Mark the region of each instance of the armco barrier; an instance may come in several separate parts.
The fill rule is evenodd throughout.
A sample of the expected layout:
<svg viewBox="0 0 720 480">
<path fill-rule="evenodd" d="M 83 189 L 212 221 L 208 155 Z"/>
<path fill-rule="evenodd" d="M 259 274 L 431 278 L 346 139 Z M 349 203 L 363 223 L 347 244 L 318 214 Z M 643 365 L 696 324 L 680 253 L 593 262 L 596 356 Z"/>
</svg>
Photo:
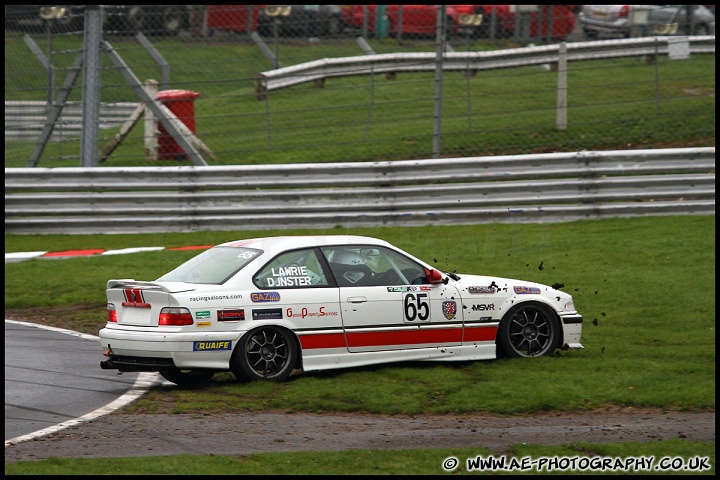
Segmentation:
<svg viewBox="0 0 720 480">
<path fill-rule="evenodd" d="M 378 226 L 405 226 L 515 222 L 552 222 L 638 215 L 715 214 L 715 147 L 675 149 L 610 151 L 379 162 L 208 167 L 46 168 L 5 169 L 5 232 L 13 234 L 144 233 L 153 232 Z"/>
<path fill-rule="evenodd" d="M 257 76 L 255 86 L 258 100 L 264 98 L 266 92 L 309 82 L 323 82 L 329 78 L 376 74 L 395 74 L 399 72 L 433 72 L 436 68 L 438 54 L 431 52 L 406 52 L 334 58 L 327 58 L 263 72 Z M 686 42 L 683 46 L 689 54 L 715 54 L 715 35 L 709 36 L 673 37 L 650 37 L 567 43 L 564 55 L 567 61 L 591 60 L 624 57 L 650 57 L 669 54 L 671 47 L 681 40 Z M 562 48 L 557 44 L 550 45 L 487 51 L 451 52 L 443 54 L 442 67 L 444 71 L 477 71 L 558 63 Z"/>
</svg>

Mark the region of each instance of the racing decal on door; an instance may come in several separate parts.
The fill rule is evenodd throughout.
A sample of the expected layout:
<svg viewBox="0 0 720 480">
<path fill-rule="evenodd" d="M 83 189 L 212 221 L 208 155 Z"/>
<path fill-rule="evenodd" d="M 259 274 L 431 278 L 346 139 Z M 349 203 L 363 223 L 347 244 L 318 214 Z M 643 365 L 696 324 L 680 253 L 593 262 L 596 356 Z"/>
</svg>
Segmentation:
<svg viewBox="0 0 720 480">
<path fill-rule="evenodd" d="M 442 310 L 444 315 L 447 320 L 451 320 L 454 319 L 457 313 L 457 305 L 455 301 L 443 301 L 442 306 Z"/>
<path fill-rule="evenodd" d="M 407 322 L 424 321 L 428 321 L 430 317 L 430 301 L 428 293 L 419 292 L 417 293 L 407 293 L 403 298 L 404 321 Z"/>
</svg>

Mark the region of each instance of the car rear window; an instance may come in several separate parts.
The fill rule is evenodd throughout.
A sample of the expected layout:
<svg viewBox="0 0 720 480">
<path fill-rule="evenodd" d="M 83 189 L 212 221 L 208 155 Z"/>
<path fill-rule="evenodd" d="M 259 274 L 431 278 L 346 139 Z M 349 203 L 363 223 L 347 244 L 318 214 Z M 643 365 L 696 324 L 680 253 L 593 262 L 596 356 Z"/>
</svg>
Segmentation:
<svg viewBox="0 0 720 480">
<path fill-rule="evenodd" d="M 263 252 L 255 249 L 232 247 L 215 247 L 194 257 L 168 273 L 157 279 L 158 282 L 180 282 L 200 284 L 222 284 L 256 257 Z"/>
</svg>

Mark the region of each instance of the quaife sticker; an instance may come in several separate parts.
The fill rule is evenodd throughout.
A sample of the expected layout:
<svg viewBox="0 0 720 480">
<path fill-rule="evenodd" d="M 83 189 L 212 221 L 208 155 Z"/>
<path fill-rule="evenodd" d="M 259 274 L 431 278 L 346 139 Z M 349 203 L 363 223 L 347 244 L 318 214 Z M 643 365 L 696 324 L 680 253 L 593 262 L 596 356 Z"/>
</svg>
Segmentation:
<svg viewBox="0 0 720 480">
<path fill-rule="evenodd" d="M 228 350 L 232 350 L 232 341 L 197 341 L 193 342 L 193 351 L 207 351 Z"/>
</svg>

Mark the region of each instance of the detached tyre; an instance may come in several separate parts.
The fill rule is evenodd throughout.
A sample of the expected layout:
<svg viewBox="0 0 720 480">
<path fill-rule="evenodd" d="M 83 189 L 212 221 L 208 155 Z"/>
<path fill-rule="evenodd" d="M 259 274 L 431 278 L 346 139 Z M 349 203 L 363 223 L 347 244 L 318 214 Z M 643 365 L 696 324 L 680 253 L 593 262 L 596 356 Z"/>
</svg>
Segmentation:
<svg viewBox="0 0 720 480">
<path fill-rule="evenodd" d="M 527 302 L 512 307 L 503 318 L 498 329 L 497 345 L 500 349 L 500 353 L 510 357 L 537 357 L 552 354 L 558 346 L 561 334 L 559 320 L 553 311 L 548 307 L 540 303 L 532 302 Z"/>
<path fill-rule="evenodd" d="M 296 363 L 298 352 L 298 348 L 293 335 L 288 330 L 273 326 L 264 326 L 248 332 L 241 340 L 236 348 L 231 361 L 231 369 L 238 379 L 283 381 L 291 375 Z"/>
<path fill-rule="evenodd" d="M 160 374 L 167 380 L 181 386 L 194 386 L 210 379 L 214 375 L 215 371 L 204 370 L 180 369 L 174 368 L 171 369 L 160 371 Z"/>
</svg>

